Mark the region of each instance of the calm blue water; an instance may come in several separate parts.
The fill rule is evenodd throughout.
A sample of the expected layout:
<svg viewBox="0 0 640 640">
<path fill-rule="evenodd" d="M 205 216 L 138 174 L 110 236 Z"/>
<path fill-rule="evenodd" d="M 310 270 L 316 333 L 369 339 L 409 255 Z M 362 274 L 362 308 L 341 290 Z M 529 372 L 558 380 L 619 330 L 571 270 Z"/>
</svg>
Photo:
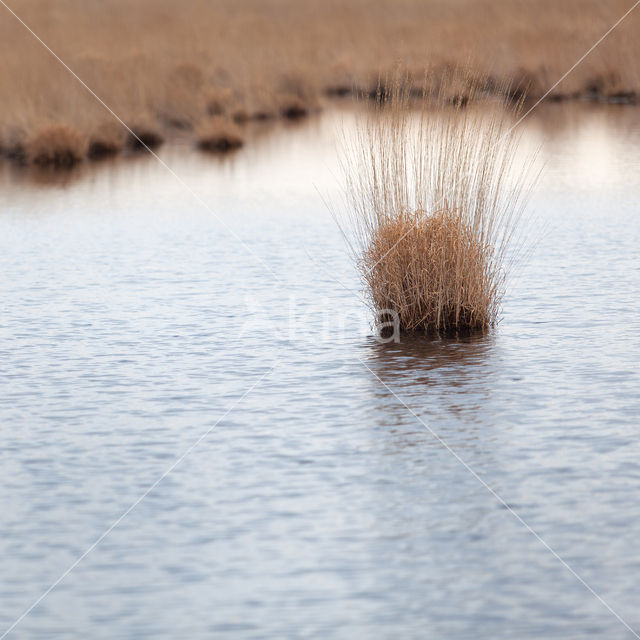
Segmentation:
<svg viewBox="0 0 640 640">
<path fill-rule="evenodd" d="M 162 156 L 217 215 L 206 210 L 155 160 L 123 161 L 71 176 L 63 184 L 4 171 L 0 193 L 0 470 L 0 637 L 114 522 L 118 524 L 5 636 L 9 638 L 586 638 L 633 638 L 631 633 L 513 514 L 531 526 L 627 624 L 640 634 L 640 446 L 638 437 L 640 336 L 640 112 L 623 108 L 586 110 L 549 107 L 522 124 L 525 146 L 540 146 L 546 170 L 530 202 L 539 236 L 532 256 L 513 283 L 499 328 L 484 338 L 460 342 L 413 340 L 382 346 L 373 338 L 357 275 L 321 196 L 336 197 L 338 169 L 335 152 L 338 116 L 332 114 L 258 141 L 228 161 L 218 162 L 175 147 Z M 432 435 L 432 430 L 514 511 L 510 511 Z"/>
</svg>

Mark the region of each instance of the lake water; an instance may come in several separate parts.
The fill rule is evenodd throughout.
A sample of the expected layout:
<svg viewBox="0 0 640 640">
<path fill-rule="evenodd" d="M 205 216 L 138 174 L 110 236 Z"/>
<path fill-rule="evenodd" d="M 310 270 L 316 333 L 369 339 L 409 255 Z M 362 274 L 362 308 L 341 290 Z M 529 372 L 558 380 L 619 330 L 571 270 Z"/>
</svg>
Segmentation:
<svg viewBox="0 0 640 640">
<path fill-rule="evenodd" d="M 335 146 L 342 119 L 348 130 L 354 115 L 337 111 L 257 139 L 232 158 L 216 160 L 176 146 L 160 153 L 193 194 L 154 159 L 120 160 L 54 180 L 49 176 L 20 174 L 0 164 L 0 369 L 1 391 L 0 576 L 0 637 L 97 540 L 101 540 L 5 637 L 26 638 L 630 638 L 640 631 L 640 372 L 640 111 L 625 107 L 543 107 L 521 124 L 525 148 L 540 146 L 545 169 L 529 205 L 539 231 L 533 254 L 511 285 L 500 326 L 484 338 L 444 342 L 405 339 L 399 344 L 379 344 L 372 334 L 357 275 L 324 201 L 338 196 L 339 171 Z M 523 524 L 523 520 L 604 600 L 609 609 Z"/>
</svg>

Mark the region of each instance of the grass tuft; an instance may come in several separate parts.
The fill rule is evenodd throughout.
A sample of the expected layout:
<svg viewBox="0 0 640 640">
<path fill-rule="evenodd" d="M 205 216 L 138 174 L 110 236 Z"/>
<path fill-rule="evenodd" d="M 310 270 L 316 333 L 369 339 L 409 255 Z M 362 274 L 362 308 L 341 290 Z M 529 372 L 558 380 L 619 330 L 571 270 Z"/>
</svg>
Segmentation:
<svg viewBox="0 0 640 640">
<path fill-rule="evenodd" d="M 231 121 L 217 116 L 203 129 L 198 137 L 197 145 L 200 150 L 213 153 L 224 153 L 238 149 L 243 146 L 244 140 L 237 126 Z"/>
<path fill-rule="evenodd" d="M 12 131 L 2 145 L 2 152 L 5 157 L 18 165 L 23 165 L 27 163 L 28 159 L 26 140 L 26 135 L 21 131 Z"/>
<path fill-rule="evenodd" d="M 29 140 L 26 150 L 28 160 L 33 164 L 44 167 L 63 168 L 70 168 L 81 162 L 85 154 L 85 141 L 79 133 L 64 125 L 50 125 L 39 129 L 33 137 Z"/>
<path fill-rule="evenodd" d="M 154 133 L 153 137 L 142 136 L 150 146 L 157 146 L 161 135 L 179 140 L 194 139 L 201 125 L 211 116 L 224 115 L 242 122 L 280 118 L 296 120 L 321 109 L 328 98 L 365 95 L 374 103 L 387 100 L 386 86 L 378 86 L 377 80 L 400 64 L 414 79 L 414 100 L 425 98 L 420 79 L 426 69 L 434 70 L 426 94 L 437 92 L 450 68 L 470 63 L 476 72 L 494 76 L 483 88 L 486 96 L 495 96 L 502 83 L 510 84 L 513 103 L 540 98 L 629 8 L 631 0 L 538 0 L 529 2 L 509 0 L 327 0 L 254 0 L 177 2 L 170 0 L 106 0 L 88 3 L 84 0 L 56 1 L 56 19 L 51 19 L 50 0 L 21 0 L 19 15 L 44 42 L 55 44 L 56 54 L 129 125 L 136 124 Z M 27 139 L 52 121 L 92 134 L 105 119 L 104 107 L 54 58 L 43 54 L 42 46 L 32 37 L 17 37 L 13 21 L 0 21 L 0 134 L 11 128 L 23 128 Z M 553 101 L 583 100 L 635 104 L 640 97 L 639 10 L 632 11 L 554 90 Z M 450 99 L 463 105 L 467 97 L 460 87 L 451 87 Z M 99 155 L 107 149 L 101 144 L 94 147 Z M 136 140 L 126 146 L 141 150 Z"/>
<path fill-rule="evenodd" d="M 281 100 L 280 113 L 283 118 L 291 120 L 297 120 L 306 117 L 309 113 L 309 107 L 301 97 L 293 94 L 283 96 Z"/>
<path fill-rule="evenodd" d="M 107 123 L 98 128 L 93 135 L 90 136 L 87 153 L 87 157 L 92 160 L 98 160 L 116 155 L 123 150 L 125 141 L 125 131 L 119 123 Z"/>
<path fill-rule="evenodd" d="M 411 112 L 409 90 L 401 85 L 385 92 L 386 100 L 371 112 L 345 157 L 350 215 L 347 232 L 372 307 L 379 319 L 396 318 L 402 333 L 422 332 L 431 335 L 458 335 L 487 330 L 497 322 L 509 267 L 518 252 L 513 243 L 523 212 L 523 196 L 531 163 L 515 173 L 514 161 L 517 141 L 503 107 L 490 111 L 466 108 L 443 93 L 423 103 L 421 109 Z"/>
<path fill-rule="evenodd" d="M 232 90 L 229 88 L 220 88 L 216 87 L 208 90 L 205 97 L 206 110 L 208 115 L 215 116 L 224 115 L 230 108 L 234 98 Z"/>
<path fill-rule="evenodd" d="M 142 152 L 147 150 L 147 148 L 152 150 L 157 148 L 164 143 L 164 139 L 161 133 L 154 128 L 145 126 L 132 128 L 133 134 L 129 133 L 127 140 L 127 146 L 131 151 L 138 152 Z"/>
</svg>

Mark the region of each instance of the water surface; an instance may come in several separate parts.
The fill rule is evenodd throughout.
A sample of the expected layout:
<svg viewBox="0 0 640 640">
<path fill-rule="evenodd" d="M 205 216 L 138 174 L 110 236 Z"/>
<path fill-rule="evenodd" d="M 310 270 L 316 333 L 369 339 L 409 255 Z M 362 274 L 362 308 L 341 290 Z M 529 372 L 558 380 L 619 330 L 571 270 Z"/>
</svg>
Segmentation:
<svg viewBox="0 0 640 640">
<path fill-rule="evenodd" d="M 456 342 L 409 340 L 383 346 L 373 338 L 355 270 L 323 199 L 339 197 L 335 146 L 341 118 L 350 128 L 353 115 L 334 113 L 262 139 L 222 162 L 179 148 L 167 148 L 161 156 L 189 186 L 191 193 L 154 159 L 120 160 L 59 179 L 4 169 L 0 194 L 0 335 L 1 423 L 0 635 L 179 459 L 180 463 L 6 636 L 13 638 L 275 638 L 629 638 L 633 635 L 513 514 L 520 516 L 637 632 L 640 564 L 639 361 L 640 227 L 637 206 L 640 189 L 640 113 L 624 107 L 585 109 L 552 106 L 523 122 L 523 150 L 540 146 L 545 170 L 530 203 L 538 231 L 535 250 L 508 292 L 501 325 L 488 336 Z"/>
</svg>

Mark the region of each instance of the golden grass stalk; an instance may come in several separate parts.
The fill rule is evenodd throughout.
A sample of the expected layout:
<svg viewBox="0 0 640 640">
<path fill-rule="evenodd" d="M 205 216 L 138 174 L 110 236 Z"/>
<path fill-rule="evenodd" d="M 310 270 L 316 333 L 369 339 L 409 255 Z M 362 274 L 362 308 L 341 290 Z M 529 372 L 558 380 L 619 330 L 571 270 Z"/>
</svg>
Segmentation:
<svg viewBox="0 0 640 640">
<path fill-rule="evenodd" d="M 407 86 L 393 88 L 384 103 L 371 111 L 348 151 L 345 163 L 353 250 L 374 311 L 383 320 L 397 319 L 400 331 L 433 334 L 458 334 L 486 330 L 497 322 L 509 265 L 515 254 L 513 242 L 523 211 L 523 194 L 531 164 L 514 171 L 517 138 L 503 109 L 454 106 L 444 92 L 424 101 L 421 111 L 411 111 Z"/>
</svg>

